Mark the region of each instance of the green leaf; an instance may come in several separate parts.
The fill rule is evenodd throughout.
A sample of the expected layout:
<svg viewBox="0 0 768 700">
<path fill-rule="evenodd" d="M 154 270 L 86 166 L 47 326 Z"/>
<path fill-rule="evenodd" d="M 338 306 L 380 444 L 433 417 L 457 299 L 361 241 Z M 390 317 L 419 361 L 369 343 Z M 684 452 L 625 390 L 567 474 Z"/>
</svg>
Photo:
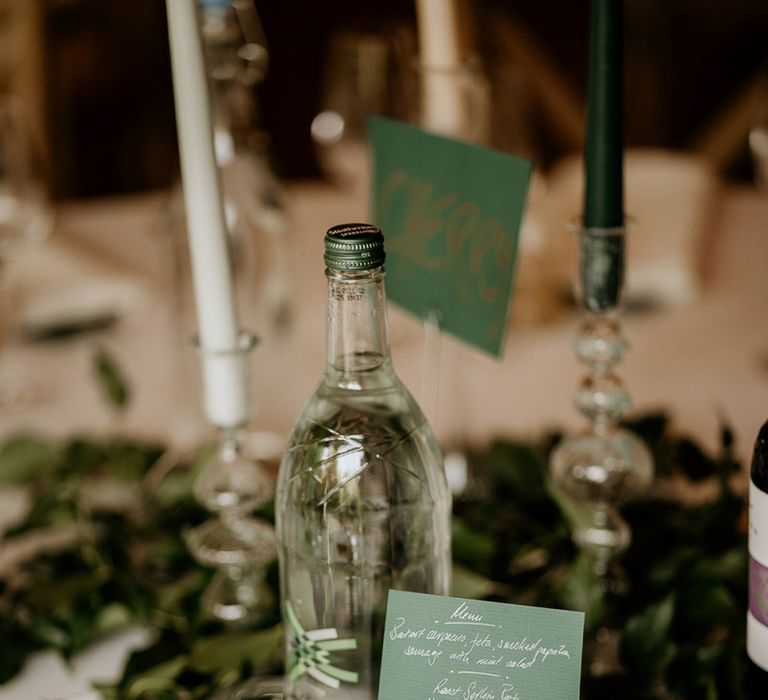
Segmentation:
<svg viewBox="0 0 768 700">
<path fill-rule="evenodd" d="M 747 693 L 743 670 L 744 652 L 740 639 L 737 641 L 732 640 L 727 645 L 722 657 L 719 669 L 719 676 L 722 680 L 721 685 L 722 689 L 721 696 L 730 700 L 747 700 Z"/>
<path fill-rule="evenodd" d="M 29 629 L 24 627 L 18 622 L 10 620 L 7 616 L 0 616 L 0 640 L 2 640 L 2 653 L 0 653 L 0 685 L 6 683 L 22 670 L 27 654 L 39 647 L 37 641 L 31 637 Z"/>
<path fill-rule="evenodd" d="M 98 693 L 98 695 L 101 700 L 119 700 L 119 689 L 113 684 L 97 682 L 92 684 L 93 689 Z"/>
<path fill-rule="evenodd" d="M 561 599 L 562 605 L 567 609 L 585 612 L 585 625 L 588 630 L 594 628 L 601 620 L 604 609 L 604 593 L 602 583 L 595 572 L 592 562 L 586 555 L 579 555 L 570 569 L 568 578 L 562 590 Z"/>
<path fill-rule="evenodd" d="M 489 474 L 489 478 L 501 496 L 508 495 L 514 497 L 516 503 L 523 501 L 540 501 L 546 497 L 545 484 L 547 468 L 542 455 L 532 446 L 519 443 L 497 442 L 492 445 L 483 461 L 483 466 Z"/>
<path fill-rule="evenodd" d="M 29 435 L 21 435 L 8 439 L 0 448 L 0 483 L 11 485 L 25 484 L 38 477 L 43 477 L 51 474 L 57 470 L 61 463 L 61 451 L 55 447 L 48 441 L 41 438 Z"/>
<path fill-rule="evenodd" d="M 509 572 L 513 575 L 517 575 L 543 569 L 550 563 L 552 558 L 550 549 L 542 546 L 537 542 L 532 542 L 527 545 L 521 547 L 511 560 L 509 566 Z"/>
<path fill-rule="evenodd" d="M 190 667 L 199 673 L 221 673 L 239 669 L 246 663 L 256 673 L 269 669 L 281 647 L 282 633 L 282 625 L 277 625 L 271 628 L 254 633 L 224 634 L 201 638 L 194 643 L 191 650 Z"/>
<path fill-rule="evenodd" d="M 201 446 L 195 455 L 192 464 L 192 473 L 194 478 L 197 478 L 203 470 L 217 454 L 219 447 L 217 443 L 213 442 L 210 442 Z"/>
<path fill-rule="evenodd" d="M 141 480 L 164 451 L 159 445 L 134 442 L 108 443 L 104 459 L 108 466 L 110 475 L 127 480 Z"/>
<path fill-rule="evenodd" d="M 707 641 L 707 636 L 715 633 L 720 629 L 736 624 L 738 616 L 742 615 L 742 606 L 738 605 L 730 591 L 718 580 L 691 572 L 689 578 L 679 591 L 674 621 L 676 636 L 690 640 Z"/>
<path fill-rule="evenodd" d="M 30 628 L 32 633 L 42 644 L 58 650 L 66 654 L 72 642 L 71 635 L 60 626 L 44 620 L 34 620 Z"/>
<path fill-rule="evenodd" d="M 129 685 L 126 693 L 128 700 L 139 700 L 144 697 L 160 691 L 173 690 L 176 686 L 175 679 L 180 675 L 187 665 L 187 657 L 182 654 L 172 659 L 151 668 L 136 677 Z"/>
<path fill-rule="evenodd" d="M 191 464 L 188 456 L 169 451 L 161 458 L 174 465 L 156 486 L 152 495 L 159 506 L 165 509 L 194 500 L 193 491 L 194 483 L 204 468 L 217 454 L 217 444 L 209 443 L 200 447 L 191 458 Z"/>
<path fill-rule="evenodd" d="M 674 650 L 674 646 L 670 639 L 670 633 L 675 607 L 675 597 L 671 595 L 660 602 L 651 604 L 628 620 L 621 646 L 622 661 L 633 674 L 653 676 L 655 671 L 667 662 Z"/>
<path fill-rule="evenodd" d="M 669 419 L 667 415 L 661 412 L 654 412 L 630 419 L 622 421 L 622 425 L 635 433 L 647 443 L 651 448 L 662 440 L 669 423 Z"/>
<path fill-rule="evenodd" d="M 79 437 L 70 441 L 64 449 L 64 470 L 80 476 L 89 474 L 101 467 L 107 458 L 107 449 L 102 441 L 90 438 Z"/>
<path fill-rule="evenodd" d="M 669 665 L 666 674 L 668 685 L 675 693 L 684 698 L 701 698 L 718 697 L 717 685 L 715 679 L 718 674 L 718 669 L 724 664 L 728 648 L 722 644 L 713 645 L 681 648 Z M 723 697 L 733 700 L 742 696 L 737 689 L 735 693 L 723 693 Z"/>
<path fill-rule="evenodd" d="M 688 571 L 691 575 L 699 577 L 707 577 L 730 585 L 737 586 L 741 585 L 748 580 L 749 562 L 748 549 L 744 547 L 730 550 L 720 556 L 709 559 L 701 559 Z"/>
<path fill-rule="evenodd" d="M 99 588 L 110 576 L 110 571 L 105 568 L 100 568 L 90 572 L 69 576 L 62 576 L 55 581 L 37 581 L 29 590 L 24 602 L 34 610 L 41 612 L 55 611 L 66 615 L 71 613 L 79 601 L 89 596 Z"/>
<path fill-rule="evenodd" d="M 452 596 L 461 597 L 471 599 L 483 599 L 497 591 L 501 586 L 488 578 L 457 563 L 454 563 L 452 571 Z"/>
<path fill-rule="evenodd" d="M 716 473 L 716 465 L 714 460 L 710 459 L 696 443 L 687 438 L 683 438 L 677 441 L 674 455 L 677 466 L 685 475 L 689 479 L 694 482 L 701 481 L 711 476 Z"/>
<path fill-rule="evenodd" d="M 109 405 L 119 413 L 127 408 L 130 397 L 130 391 L 122 371 L 114 357 L 102 347 L 96 350 L 93 360 L 93 368 L 95 377 L 104 397 Z"/>
<path fill-rule="evenodd" d="M 484 573 L 490 572 L 496 549 L 496 544 L 492 535 L 469 528 L 466 524 L 459 520 L 454 520 L 452 530 L 452 543 L 453 555 L 456 560 L 474 570 Z"/>
<path fill-rule="evenodd" d="M 164 612 L 173 613 L 182 613 L 181 603 L 188 596 L 193 593 L 199 593 L 204 579 L 203 571 L 198 570 L 194 570 L 182 577 L 162 587 L 157 594 L 157 608 Z"/>
<path fill-rule="evenodd" d="M 163 508 L 169 508 L 193 499 L 194 475 L 190 469 L 174 468 L 171 472 L 164 477 L 153 491 L 152 496 L 158 505 Z"/>
<path fill-rule="evenodd" d="M 558 486 L 553 480 L 549 479 L 546 483 L 546 488 L 549 494 L 555 502 L 566 521 L 568 522 L 571 528 L 575 528 L 579 526 L 585 526 L 591 522 L 591 516 L 589 510 L 577 502 Z"/>
<path fill-rule="evenodd" d="M 107 605 L 100 610 L 94 622 L 94 631 L 100 635 L 110 633 L 126 627 L 137 621 L 136 617 L 127 606 L 120 602 L 115 602 Z"/>
</svg>

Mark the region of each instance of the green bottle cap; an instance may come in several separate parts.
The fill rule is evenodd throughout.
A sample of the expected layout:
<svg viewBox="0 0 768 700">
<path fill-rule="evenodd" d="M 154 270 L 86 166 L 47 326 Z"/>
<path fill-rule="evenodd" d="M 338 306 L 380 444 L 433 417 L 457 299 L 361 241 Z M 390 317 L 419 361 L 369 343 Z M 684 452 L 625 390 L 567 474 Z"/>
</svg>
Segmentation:
<svg viewBox="0 0 768 700">
<path fill-rule="evenodd" d="M 330 269 L 348 271 L 365 270 L 382 266 L 385 260 L 383 235 L 380 229 L 374 225 L 362 223 L 338 224 L 328 230 L 325 237 L 325 252 L 324 259 L 326 266 Z"/>
</svg>

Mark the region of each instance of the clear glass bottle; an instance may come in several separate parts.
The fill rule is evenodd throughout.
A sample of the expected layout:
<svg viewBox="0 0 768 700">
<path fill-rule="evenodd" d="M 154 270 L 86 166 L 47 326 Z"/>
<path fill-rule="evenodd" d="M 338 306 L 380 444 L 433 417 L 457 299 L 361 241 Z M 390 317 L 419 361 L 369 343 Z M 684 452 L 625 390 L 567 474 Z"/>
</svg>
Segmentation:
<svg viewBox="0 0 768 700">
<path fill-rule="evenodd" d="M 385 305 L 383 236 L 378 228 L 365 224 L 346 224 L 331 228 L 325 238 L 326 275 L 329 282 L 327 364 L 323 378 L 297 420 L 278 477 L 276 508 L 283 613 L 286 632 L 286 694 L 288 698 L 376 698 L 387 592 L 391 588 L 447 595 L 450 575 L 450 497 L 437 444 L 421 410 L 394 372 L 390 356 Z"/>
</svg>

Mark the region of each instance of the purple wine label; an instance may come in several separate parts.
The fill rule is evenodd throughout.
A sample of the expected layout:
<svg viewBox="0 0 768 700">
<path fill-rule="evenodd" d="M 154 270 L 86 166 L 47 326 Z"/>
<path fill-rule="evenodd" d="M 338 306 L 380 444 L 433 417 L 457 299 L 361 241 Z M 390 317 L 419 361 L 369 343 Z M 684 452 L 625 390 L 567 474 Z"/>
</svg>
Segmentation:
<svg viewBox="0 0 768 700">
<path fill-rule="evenodd" d="M 749 495 L 749 523 L 748 548 L 750 556 L 765 567 L 768 567 L 768 494 L 761 490 L 751 481 Z"/>
<path fill-rule="evenodd" d="M 749 540 L 748 544 L 750 557 L 749 572 L 749 612 L 747 616 L 747 651 L 751 659 L 762 668 L 768 670 L 768 495 L 751 482 L 749 497 Z"/>
<path fill-rule="evenodd" d="M 768 567 L 764 566 L 754 558 L 750 556 L 749 573 L 749 610 L 755 619 L 768 627 Z"/>
</svg>

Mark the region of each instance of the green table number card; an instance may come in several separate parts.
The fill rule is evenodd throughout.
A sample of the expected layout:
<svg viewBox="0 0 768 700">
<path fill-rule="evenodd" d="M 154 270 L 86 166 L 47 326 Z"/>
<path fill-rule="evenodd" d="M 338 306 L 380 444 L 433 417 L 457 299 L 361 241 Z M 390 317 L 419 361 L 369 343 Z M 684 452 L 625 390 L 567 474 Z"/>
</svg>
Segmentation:
<svg viewBox="0 0 768 700">
<path fill-rule="evenodd" d="M 497 357 L 502 353 L 512 293 L 520 229 L 532 167 L 529 161 L 482 147 L 427 133 L 414 127 L 379 117 L 372 117 L 369 124 L 374 160 L 372 203 L 374 220 L 384 231 L 387 251 L 387 295 L 397 304 L 421 318 L 435 315 L 442 329 Z"/>
<path fill-rule="evenodd" d="M 533 607 L 390 590 L 388 600 L 378 700 L 579 700 L 584 615 L 580 612 Z"/>
</svg>

